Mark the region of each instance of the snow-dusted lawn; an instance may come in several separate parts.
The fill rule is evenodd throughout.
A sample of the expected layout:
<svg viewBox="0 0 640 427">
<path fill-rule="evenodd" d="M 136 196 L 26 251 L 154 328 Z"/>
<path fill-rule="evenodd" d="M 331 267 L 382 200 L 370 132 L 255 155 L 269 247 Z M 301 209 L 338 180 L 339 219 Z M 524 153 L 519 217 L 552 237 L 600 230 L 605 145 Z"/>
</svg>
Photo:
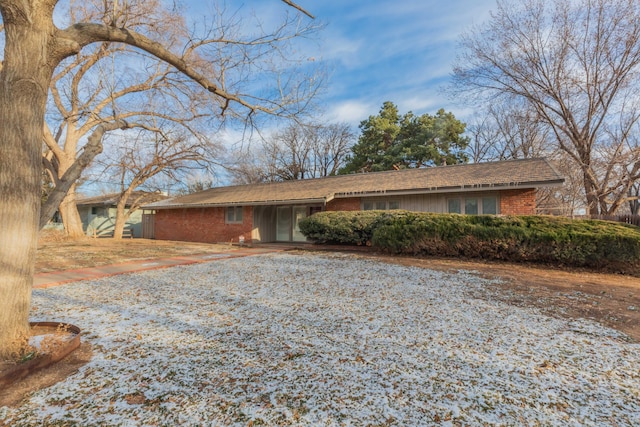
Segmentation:
<svg viewBox="0 0 640 427">
<path fill-rule="evenodd" d="M 82 282 L 34 292 L 34 320 L 65 320 L 81 327 L 94 349 L 94 358 L 79 373 L 52 387 L 36 393 L 19 409 L 0 408 L 0 420 L 12 425 L 96 425 L 169 425 L 173 426 L 230 425 L 490 425 L 625 426 L 640 425 L 640 345 L 624 343 L 616 332 L 591 323 L 557 320 L 526 309 L 471 298 L 470 293 L 489 282 L 470 273 L 451 274 L 379 263 L 346 255 L 323 255 L 302 253 L 245 257 Z"/>
</svg>

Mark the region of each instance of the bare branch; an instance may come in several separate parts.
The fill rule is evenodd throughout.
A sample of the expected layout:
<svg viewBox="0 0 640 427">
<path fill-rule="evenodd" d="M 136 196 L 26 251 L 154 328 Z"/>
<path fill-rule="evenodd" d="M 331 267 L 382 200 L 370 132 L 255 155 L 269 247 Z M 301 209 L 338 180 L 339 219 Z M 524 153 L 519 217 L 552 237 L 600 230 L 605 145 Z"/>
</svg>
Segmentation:
<svg viewBox="0 0 640 427">
<path fill-rule="evenodd" d="M 282 0 L 283 2 L 292 7 L 298 10 L 306 15 L 312 19 L 315 19 L 315 17 L 310 13 L 295 3 L 289 0 Z"/>
<path fill-rule="evenodd" d="M 579 0 L 572 2 L 561 0 L 524 0 L 520 2 L 500 1 L 496 12 L 487 23 L 463 37 L 461 45 L 464 49 L 454 70 L 454 92 L 478 95 L 480 100 L 490 98 L 492 104 L 498 99 L 530 106 L 555 138 L 555 147 L 572 159 L 582 174 L 585 203 L 591 214 L 608 213 L 616 210 L 622 203 L 609 198 L 614 192 L 623 198 L 632 176 L 621 171 L 629 168 L 625 150 L 616 149 L 635 123 L 640 110 L 637 88 L 640 82 L 640 4 L 636 1 L 622 0 Z M 614 133 L 607 131 L 619 121 L 619 131 Z"/>
<path fill-rule="evenodd" d="M 98 24 L 84 23 L 78 23 L 62 31 L 64 33 L 63 37 L 76 42 L 82 47 L 92 43 L 102 41 L 121 42 L 138 48 L 170 64 L 208 91 L 221 98 L 241 105 L 251 111 L 261 111 L 270 114 L 274 114 L 275 110 L 251 104 L 236 96 L 223 90 L 214 83 L 191 67 L 183 58 L 176 55 L 159 43 L 133 31 Z"/>
<path fill-rule="evenodd" d="M 50 131 L 49 127 L 45 122 L 43 132 L 43 140 L 45 144 L 55 157 L 60 158 L 64 154 L 62 149 L 59 146 L 56 140 Z"/>
<path fill-rule="evenodd" d="M 118 120 L 111 123 L 104 123 L 96 127 L 93 133 L 89 136 L 88 141 L 82 152 L 74 162 L 72 166 L 67 169 L 62 176 L 57 179 L 55 188 L 41 208 L 40 224 L 41 229 L 51 218 L 71 187 L 80 177 L 82 173 L 95 158 L 99 154 L 103 151 L 102 139 L 105 133 L 119 129 L 127 129 L 139 127 L 155 131 L 156 129 L 140 123 L 129 123 L 123 120 Z"/>
</svg>

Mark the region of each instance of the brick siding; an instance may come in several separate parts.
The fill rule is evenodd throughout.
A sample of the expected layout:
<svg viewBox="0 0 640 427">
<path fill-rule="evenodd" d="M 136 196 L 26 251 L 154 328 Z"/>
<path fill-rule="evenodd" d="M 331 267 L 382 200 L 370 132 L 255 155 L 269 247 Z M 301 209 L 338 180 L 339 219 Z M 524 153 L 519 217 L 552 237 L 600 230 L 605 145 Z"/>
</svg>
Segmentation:
<svg viewBox="0 0 640 427">
<path fill-rule="evenodd" d="M 238 242 L 240 235 L 244 236 L 246 242 L 250 242 L 253 225 L 253 216 L 252 207 L 246 205 L 243 209 L 243 224 L 225 224 L 226 208 L 220 207 L 208 208 L 175 209 L 157 210 L 155 216 L 155 238 L 159 240 L 169 240 L 210 243 L 223 242 Z"/>
<path fill-rule="evenodd" d="M 500 193 L 500 213 L 504 215 L 534 215 L 536 206 L 536 189 L 523 189 L 521 190 L 508 190 Z"/>
<path fill-rule="evenodd" d="M 225 224 L 226 211 L 225 207 L 157 210 L 155 216 L 155 238 L 159 240 L 169 240 L 211 243 L 222 242 L 238 242 L 240 235 L 244 236 L 245 241 L 250 242 L 253 225 L 253 208 L 247 205 L 243 209 L 243 224 Z M 500 192 L 500 213 L 506 215 L 535 215 L 536 201 L 536 189 L 525 189 L 523 190 L 509 190 Z M 330 201 L 326 206 L 326 211 L 361 211 L 361 198 L 340 198 Z"/>
<path fill-rule="evenodd" d="M 326 208 L 327 211 L 357 211 L 361 210 L 361 198 L 337 198 L 339 199 L 334 199 L 327 203 Z"/>
</svg>

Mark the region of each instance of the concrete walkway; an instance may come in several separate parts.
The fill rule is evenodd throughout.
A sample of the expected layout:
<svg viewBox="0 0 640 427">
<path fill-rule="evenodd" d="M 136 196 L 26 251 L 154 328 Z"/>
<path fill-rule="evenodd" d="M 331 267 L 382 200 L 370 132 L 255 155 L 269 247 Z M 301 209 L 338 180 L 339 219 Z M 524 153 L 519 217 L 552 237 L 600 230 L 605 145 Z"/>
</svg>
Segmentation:
<svg viewBox="0 0 640 427">
<path fill-rule="evenodd" d="M 181 256 L 166 258 L 140 260 L 117 264 L 86 268 L 54 272 L 40 273 L 35 275 L 33 289 L 46 288 L 77 281 L 94 279 L 121 274 L 192 264 L 224 259 L 234 258 L 269 253 L 280 252 L 292 249 L 291 246 L 273 246 L 242 248 L 234 251 L 226 252 L 201 254 Z"/>
</svg>

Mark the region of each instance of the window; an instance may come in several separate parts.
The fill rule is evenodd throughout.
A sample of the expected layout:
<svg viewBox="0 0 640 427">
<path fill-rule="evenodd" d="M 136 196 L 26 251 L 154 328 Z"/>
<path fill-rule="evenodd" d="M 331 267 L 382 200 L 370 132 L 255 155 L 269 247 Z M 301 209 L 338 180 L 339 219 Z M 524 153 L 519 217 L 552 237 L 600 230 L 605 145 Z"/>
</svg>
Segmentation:
<svg viewBox="0 0 640 427">
<path fill-rule="evenodd" d="M 461 212 L 461 206 L 460 199 L 449 199 L 448 202 L 448 212 L 451 213 L 456 213 L 460 214 Z"/>
<path fill-rule="evenodd" d="M 494 215 L 497 214 L 497 199 L 494 195 L 494 197 L 483 197 L 482 200 L 482 213 L 486 215 L 486 214 L 490 214 Z"/>
<path fill-rule="evenodd" d="M 448 213 L 454 213 L 472 215 L 494 215 L 498 213 L 498 200 L 496 196 L 487 196 L 483 197 L 476 197 L 454 198 L 447 200 L 447 205 Z"/>
<path fill-rule="evenodd" d="M 477 215 L 478 213 L 478 200 L 475 198 L 466 198 L 465 201 L 465 214 L 470 215 Z"/>
<path fill-rule="evenodd" d="M 99 207 L 97 207 L 93 206 L 95 207 L 91 207 L 91 215 L 98 216 L 104 216 L 106 215 L 105 208 Z"/>
<path fill-rule="evenodd" d="M 362 210 L 392 210 L 400 208 L 400 201 L 391 201 L 381 200 L 383 201 L 377 200 L 379 201 L 363 201 L 362 206 Z"/>
<path fill-rule="evenodd" d="M 239 206 L 234 206 L 236 207 L 228 207 L 226 213 L 226 223 L 242 223 L 243 221 L 243 207 Z"/>
</svg>

